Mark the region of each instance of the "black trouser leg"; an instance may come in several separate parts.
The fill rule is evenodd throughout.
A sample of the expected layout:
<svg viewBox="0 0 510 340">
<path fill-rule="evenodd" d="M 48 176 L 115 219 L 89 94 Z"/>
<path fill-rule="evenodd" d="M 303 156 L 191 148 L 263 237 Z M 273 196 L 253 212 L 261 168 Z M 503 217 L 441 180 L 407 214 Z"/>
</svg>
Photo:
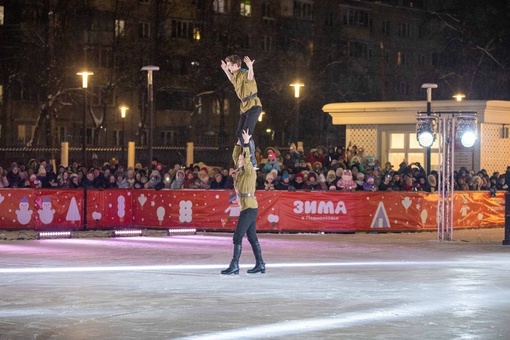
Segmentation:
<svg viewBox="0 0 510 340">
<path fill-rule="evenodd" d="M 242 134 L 244 130 L 248 130 L 248 133 L 252 135 L 253 139 L 254 130 L 259 117 L 262 111 L 262 106 L 256 106 L 241 114 L 236 133 L 238 138 L 241 143 L 243 142 Z M 256 169 L 257 165 L 255 155 L 255 144 L 252 138 L 250 141 L 251 162 Z"/>
</svg>

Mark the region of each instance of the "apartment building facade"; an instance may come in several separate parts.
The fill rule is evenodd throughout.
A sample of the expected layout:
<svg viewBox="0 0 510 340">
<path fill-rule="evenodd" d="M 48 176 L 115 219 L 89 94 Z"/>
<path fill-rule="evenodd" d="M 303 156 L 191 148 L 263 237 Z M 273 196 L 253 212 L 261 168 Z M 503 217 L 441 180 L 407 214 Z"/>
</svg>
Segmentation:
<svg viewBox="0 0 510 340">
<path fill-rule="evenodd" d="M 258 144 L 264 147 L 273 145 L 284 146 L 301 139 L 308 146 L 345 144 L 344 130 L 332 124 L 330 116 L 321 111 L 327 102 L 414 100 L 423 98 L 420 84 L 428 81 L 438 64 L 439 52 L 444 47 L 443 26 L 432 13 L 443 8 L 445 2 L 434 1 L 274 0 L 96 0 L 63 2 L 58 1 L 0 0 L 0 57 L 1 147 L 35 147 L 58 148 L 63 140 L 78 148 L 82 144 L 83 128 L 82 114 L 86 112 L 85 132 L 87 148 L 110 148 L 111 153 L 120 152 L 119 147 L 131 140 L 142 146 L 147 145 L 148 134 L 152 133 L 154 145 L 168 148 L 185 146 L 186 142 L 207 146 L 226 146 L 236 141 L 234 134 L 239 114 L 238 101 L 220 66 L 220 60 L 230 54 L 248 55 L 255 60 L 255 72 L 265 112 L 255 132 Z M 150 107 L 147 74 L 140 69 L 148 65 L 157 65 L 160 71 L 154 72 L 154 129 L 149 128 Z M 78 73 L 84 70 L 95 73 L 89 79 L 86 102 Z M 298 81 L 304 84 L 300 98 L 295 98 L 290 84 Z M 123 105 L 130 107 L 123 119 L 118 108 Z M 296 123 L 301 127 L 298 136 L 294 134 Z"/>
</svg>

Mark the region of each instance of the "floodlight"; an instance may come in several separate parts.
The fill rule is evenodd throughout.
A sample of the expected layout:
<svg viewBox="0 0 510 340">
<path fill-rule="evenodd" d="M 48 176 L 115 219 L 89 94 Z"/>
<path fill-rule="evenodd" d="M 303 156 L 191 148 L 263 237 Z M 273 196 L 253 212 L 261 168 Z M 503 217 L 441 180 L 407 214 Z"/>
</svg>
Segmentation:
<svg viewBox="0 0 510 340">
<path fill-rule="evenodd" d="M 475 143 L 477 138 L 477 116 L 474 114 L 462 114 L 457 117 L 457 127 L 456 134 L 457 132 L 457 137 L 460 141 L 462 146 L 468 148 L 472 147 Z"/>
<path fill-rule="evenodd" d="M 436 125 L 437 117 L 434 115 L 427 115 L 419 113 L 417 119 L 416 135 L 420 146 L 429 148 L 434 143 L 436 136 Z"/>
</svg>

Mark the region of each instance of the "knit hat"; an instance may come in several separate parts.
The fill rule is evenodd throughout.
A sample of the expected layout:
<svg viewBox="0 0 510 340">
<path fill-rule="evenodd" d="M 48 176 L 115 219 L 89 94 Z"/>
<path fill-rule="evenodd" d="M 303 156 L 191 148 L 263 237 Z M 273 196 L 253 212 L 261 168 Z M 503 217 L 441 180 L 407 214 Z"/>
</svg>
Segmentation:
<svg viewBox="0 0 510 340">
<path fill-rule="evenodd" d="M 284 180 L 289 178 L 289 176 L 287 172 L 284 172 L 281 177 L 283 181 Z"/>
<path fill-rule="evenodd" d="M 178 170 L 176 173 L 176 177 L 182 176 L 183 177 L 185 176 L 185 172 L 182 170 Z"/>
<path fill-rule="evenodd" d="M 12 162 L 10 167 L 11 171 L 13 168 L 18 168 L 18 164 L 16 162 Z"/>
<path fill-rule="evenodd" d="M 345 169 L 343 169 L 339 167 L 340 168 L 337 168 L 335 173 L 336 177 L 342 178 L 341 177 L 343 176 L 344 170 Z"/>
<path fill-rule="evenodd" d="M 304 177 L 302 172 L 298 172 L 295 177 L 298 178 L 304 179 L 302 178 Z"/>
<path fill-rule="evenodd" d="M 336 175 L 335 171 L 331 170 L 330 169 L 327 173 L 327 178 L 330 182 L 334 180 L 335 180 L 336 176 Z M 342 169 L 342 173 L 343 175 L 343 171 Z M 340 175 L 339 177 L 341 177 Z"/>
<path fill-rule="evenodd" d="M 324 183 L 326 182 L 326 179 L 323 173 L 322 172 L 319 176 L 319 182 Z"/>
<path fill-rule="evenodd" d="M 201 170 L 198 172 L 198 176 L 200 180 L 205 181 L 203 182 L 209 181 L 209 177 L 208 173 L 203 170 Z"/>
</svg>

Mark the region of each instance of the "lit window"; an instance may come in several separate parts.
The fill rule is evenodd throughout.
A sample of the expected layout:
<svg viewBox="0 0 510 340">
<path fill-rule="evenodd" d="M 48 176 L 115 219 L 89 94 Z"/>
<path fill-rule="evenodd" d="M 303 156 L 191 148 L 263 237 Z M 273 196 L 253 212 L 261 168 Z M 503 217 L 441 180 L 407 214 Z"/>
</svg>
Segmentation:
<svg viewBox="0 0 510 340">
<path fill-rule="evenodd" d="M 193 39 L 198 41 L 199 40 L 201 39 L 201 35 L 200 30 L 199 28 L 193 28 Z"/>
<path fill-rule="evenodd" d="M 0 6 L 0 26 L 3 26 L 4 24 L 4 6 Z"/>
<path fill-rule="evenodd" d="M 36 126 L 34 125 L 18 125 L 18 143 L 20 143 L 26 145 L 31 139 Z"/>
<path fill-rule="evenodd" d="M 116 20 L 115 25 L 115 35 L 116 37 L 120 37 L 124 36 L 125 32 L 125 21 L 123 20 Z"/>
<path fill-rule="evenodd" d="M 240 5 L 240 14 L 243 16 L 251 16 L 251 0 L 241 0 Z"/>
</svg>

